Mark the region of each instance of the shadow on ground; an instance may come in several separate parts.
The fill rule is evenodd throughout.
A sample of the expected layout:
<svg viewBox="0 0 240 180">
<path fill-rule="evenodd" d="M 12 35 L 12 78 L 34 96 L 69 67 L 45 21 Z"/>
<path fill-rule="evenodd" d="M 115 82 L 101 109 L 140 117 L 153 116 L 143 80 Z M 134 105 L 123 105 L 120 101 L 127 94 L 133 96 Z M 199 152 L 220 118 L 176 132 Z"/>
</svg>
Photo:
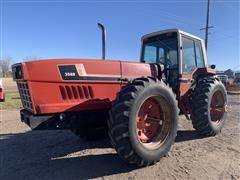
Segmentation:
<svg viewBox="0 0 240 180">
<path fill-rule="evenodd" d="M 180 130 L 177 132 L 177 136 L 175 140 L 176 143 L 186 141 L 194 140 L 198 139 L 207 138 L 204 136 L 200 135 L 197 131 L 193 130 Z"/>
<path fill-rule="evenodd" d="M 120 159 L 115 152 L 95 154 L 87 152 L 94 148 L 102 149 L 111 147 L 107 139 L 99 140 L 101 141 L 86 142 L 80 140 L 67 131 L 34 131 L 18 134 L 4 134 L 0 135 L 0 179 L 32 179 L 30 180 L 39 179 L 84 179 L 95 178 L 130 171 L 133 167 L 129 166 Z M 73 154 L 69 157 L 66 155 Z"/>
<path fill-rule="evenodd" d="M 39 179 L 89 179 L 132 171 L 135 167 L 131 166 L 122 161 L 115 152 L 111 150 L 111 146 L 107 138 L 99 141 L 86 142 L 79 139 L 73 135 L 69 131 L 59 130 L 53 131 L 34 131 L 17 134 L 0 134 L 0 179 L 8 180 L 9 179 L 32 179 L 30 180 Z M 175 142 L 179 142 L 202 138 L 194 131 L 179 131 Z"/>
</svg>

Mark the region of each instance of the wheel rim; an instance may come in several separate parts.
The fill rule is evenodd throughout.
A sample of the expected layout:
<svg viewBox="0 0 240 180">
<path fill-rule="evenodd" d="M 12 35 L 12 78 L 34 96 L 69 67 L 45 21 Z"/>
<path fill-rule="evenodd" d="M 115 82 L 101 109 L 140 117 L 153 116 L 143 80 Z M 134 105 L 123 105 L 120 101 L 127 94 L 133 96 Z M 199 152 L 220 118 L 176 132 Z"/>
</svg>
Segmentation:
<svg viewBox="0 0 240 180">
<path fill-rule="evenodd" d="M 219 124 L 221 121 L 225 112 L 226 106 L 225 108 L 226 104 L 225 99 L 222 93 L 220 92 L 222 91 L 216 91 L 213 95 L 211 100 L 210 111 L 211 121 L 216 124 Z"/>
<path fill-rule="evenodd" d="M 170 119 L 170 110 L 169 106 L 167 102 L 164 98 L 158 97 L 154 96 L 156 97 L 150 97 L 145 100 L 140 107 L 137 114 L 136 120 L 137 128 L 136 127 L 137 133 L 137 137 L 141 144 L 143 144 L 146 148 L 151 149 L 156 149 L 160 147 L 164 142 L 168 136 L 171 128 Z"/>
</svg>

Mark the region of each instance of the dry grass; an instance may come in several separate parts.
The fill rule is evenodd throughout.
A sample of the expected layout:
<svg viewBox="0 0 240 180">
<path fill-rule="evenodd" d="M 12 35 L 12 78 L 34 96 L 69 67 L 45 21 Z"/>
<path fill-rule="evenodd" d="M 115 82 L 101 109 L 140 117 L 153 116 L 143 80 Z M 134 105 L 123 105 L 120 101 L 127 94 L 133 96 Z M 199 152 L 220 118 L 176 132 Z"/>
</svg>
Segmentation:
<svg viewBox="0 0 240 180">
<path fill-rule="evenodd" d="M 14 82 L 12 78 L 1 78 L 3 81 L 3 86 L 6 91 L 17 91 L 17 86 L 15 80 Z"/>
<path fill-rule="evenodd" d="M 10 78 L 1 78 L 3 81 L 3 85 L 5 93 L 5 102 L 0 102 L 0 109 L 5 110 L 16 109 L 20 109 L 22 105 L 21 106 L 21 102 L 17 87 L 16 82 L 12 80 L 14 79 Z"/>
<path fill-rule="evenodd" d="M 18 92 L 7 92 L 5 95 L 5 102 L 0 102 L 0 109 L 3 110 L 19 109 L 22 107 L 22 106 L 19 94 Z"/>
<path fill-rule="evenodd" d="M 240 84 L 230 84 L 232 85 L 227 85 L 226 87 L 227 91 L 240 91 Z"/>
</svg>

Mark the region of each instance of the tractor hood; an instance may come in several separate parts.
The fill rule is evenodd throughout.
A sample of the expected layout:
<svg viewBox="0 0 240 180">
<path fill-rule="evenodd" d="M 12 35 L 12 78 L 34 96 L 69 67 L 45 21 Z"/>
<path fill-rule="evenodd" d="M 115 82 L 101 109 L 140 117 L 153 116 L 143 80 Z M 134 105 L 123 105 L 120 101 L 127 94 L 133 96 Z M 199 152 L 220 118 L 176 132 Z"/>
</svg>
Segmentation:
<svg viewBox="0 0 240 180">
<path fill-rule="evenodd" d="M 132 62 L 113 60 L 75 59 L 50 59 L 46 60 L 42 60 L 32 61 L 14 64 L 12 67 L 13 75 L 14 80 L 36 81 L 39 82 L 50 82 L 73 81 L 118 81 L 122 79 L 133 79 L 138 77 L 151 76 L 152 74 L 151 69 L 149 64 Z"/>
</svg>

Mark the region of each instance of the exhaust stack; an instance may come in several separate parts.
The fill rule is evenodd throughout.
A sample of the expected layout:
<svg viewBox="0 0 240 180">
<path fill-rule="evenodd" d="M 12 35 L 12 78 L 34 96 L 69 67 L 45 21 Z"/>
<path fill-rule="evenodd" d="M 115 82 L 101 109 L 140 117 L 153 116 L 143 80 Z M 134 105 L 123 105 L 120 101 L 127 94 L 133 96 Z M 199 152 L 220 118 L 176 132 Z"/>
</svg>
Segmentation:
<svg viewBox="0 0 240 180">
<path fill-rule="evenodd" d="M 106 30 L 104 26 L 100 23 L 97 23 L 98 27 L 101 29 L 102 33 L 102 59 L 105 60 L 106 52 Z"/>
</svg>

